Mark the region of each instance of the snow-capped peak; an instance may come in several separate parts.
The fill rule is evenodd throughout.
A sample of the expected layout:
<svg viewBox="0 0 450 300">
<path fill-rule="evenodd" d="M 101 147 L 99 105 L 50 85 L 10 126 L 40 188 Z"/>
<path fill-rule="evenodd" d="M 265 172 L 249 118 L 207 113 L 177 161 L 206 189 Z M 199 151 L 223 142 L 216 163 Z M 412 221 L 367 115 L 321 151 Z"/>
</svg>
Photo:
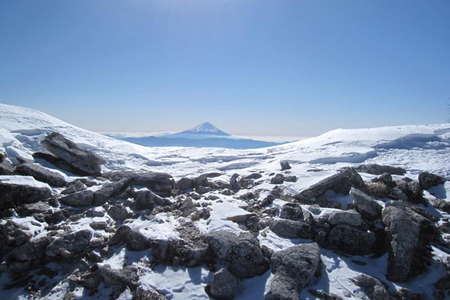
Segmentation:
<svg viewBox="0 0 450 300">
<path fill-rule="evenodd" d="M 181 132 L 179 133 L 184 134 L 201 134 L 212 135 L 229 136 L 229 134 L 219 129 L 209 122 L 205 122 L 198 125 L 191 129 Z"/>
</svg>

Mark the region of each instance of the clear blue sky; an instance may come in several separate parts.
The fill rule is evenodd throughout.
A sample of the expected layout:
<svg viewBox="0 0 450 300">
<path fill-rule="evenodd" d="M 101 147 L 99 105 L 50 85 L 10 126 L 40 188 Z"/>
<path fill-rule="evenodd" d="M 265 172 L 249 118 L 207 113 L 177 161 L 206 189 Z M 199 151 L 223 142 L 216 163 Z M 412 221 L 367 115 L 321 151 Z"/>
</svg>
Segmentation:
<svg viewBox="0 0 450 300">
<path fill-rule="evenodd" d="M 0 102 L 36 108 L 88 129 L 110 131 L 178 130 L 188 128 L 207 120 L 232 133 L 254 135 L 313 135 L 331 129 L 403 124 L 440 123 L 448 121 L 450 97 L 450 1 L 446 0 L 342 0 L 338 1 L 304 0 L 105 0 L 49 1 L 0 0 Z"/>
</svg>

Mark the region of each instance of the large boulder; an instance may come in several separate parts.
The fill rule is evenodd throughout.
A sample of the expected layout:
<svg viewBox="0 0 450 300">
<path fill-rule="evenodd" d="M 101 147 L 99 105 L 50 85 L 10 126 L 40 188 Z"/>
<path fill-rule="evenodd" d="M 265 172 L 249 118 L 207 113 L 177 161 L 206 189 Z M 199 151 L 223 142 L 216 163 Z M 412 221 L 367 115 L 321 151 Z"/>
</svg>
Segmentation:
<svg viewBox="0 0 450 300">
<path fill-rule="evenodd" d="M 32 235 L 28 232 L 28 228 L 22 225 L 17 224 L 14 222 L 9 220 L 3 224 L 0 224 L 0 239 L 2 242 L 0 245 L 0 260 L 6 254 L 13 249 L 22 245 L 29 241 Z"/>
<path fill-rule="evenodd" d="M 409 202 L 414 203 L 423 203 L 424 201 L 423 195 L 423 191 L 419 183 L 419 182 L 413 180 L 409 178 L 406 177 L 402 179 L 397 181 L 396 182 L 396 187 L 406 196 L 406 200 Z"/>
<path fill-rule="evenodd" d="M 6 260 L 8 271 L 14 274 L 20 274 L 28 271 L 34 268 L 39 265 L 44 264 L 46 261 L 45 251 L 51 240 L 49 237 L 43 237 L 41 238 L 33 239 L 12 250 L 7 256 Z"/>
<path fill-rule="evenodd" d="M 391 280 L 397 282 L 404 282 L 424 271 L 429 261 L 430 254 L 427 248 L 427 237 L 430 230 L 432 230 L 432 225 L 429 220 L 405 206 L 388 206 L 383 209 L 382 217 L 388 239 L 389 259 L 387 277 Z"/>
<path fill-rule="evenodd" d="M 313 231 L 310 225 L 304 221 L 300 220 L 276 219 L 271 222 L 270 229 L 279 236 L 285 238 L 302 238 L 309 239 L 313 238 Z"/>
<path fill-rule="evenodd" d="M 300 205 L 296 203 L 286 203 L 281 207 L 280 214 L 280 218 L 294 220 L 302 220 L 303 218 L 303 213 L 302 209 Z"/>
<path fill-rule="evenodd" d="M 282 171 L 286 170 L 291 169 L 291 167 L 289 163 L 289 161 L 285 160 L 284 160 L 280 161 L 281 172 Z"/>
<path fill-rule="evenodd" d="M 218 299 L 229 300 L 234 299 L 234 297 L 237 293 L 239 288 L 239 279 L 237 278 L 225 268 L 223 268 L 214 273 L 212 281 L 207 285 L 205 289 L 208 294 L 214 299 Z"/>
<path fill-rule="evenodd" d="M 44 201 L 52 196 L 52 192 L 49 186 L 46 184 L 35 181 L 32 177 L 28 176 L 0 176 L 0 209 L 12 208 L 13 207 L 20 206 L 26 203 L 32 203 L 40 201 Z"/>
<path fill-rule="evenodd" d="M 365 164 L 357 167 L 356 168 L 357 171 L 374 175 L 380 175 L 384 173 L 386 173 L 394 175 L 404 175 L 406 172 L 406 170 L 400 167 L 395 167 L 386 165 L 370 164 Z"/>
<path fill-rule="evenodd" d="M 103 174 L 104 177 L 109 179 L 113 181 L 118 181 L 125 180 L 129 186 L 145 187 L 162 197 L 168 197 L 172 195 L 175 187 L 175 183 L 173 177 L 169 174 L 157 172 L 144 172 L 122 171 L 116 171 Z"/>
<path fill-rule="evenodd" d="M 90 241 L 93 235 L 90 230 L 80 230 L 80 231 L 64 235 L 64 236 L 54 239 L 48 246 L 46 250 L 46 255 L 48 258 L 69 259 L 76 257 L 88 252 L 89 250 Z"/>
<path fill-rule="evenodd" d="M 271 258 L 271 270 L 273 274 L 273 278 L 269 284 L 268 290 L 265 296 L 265 300 L 298 300 L 299 292 L 308 285 L 320 266 L 320 249 L 316 243 L 306 243 L 304 244 L 297 245 L 274 253 Z"/>
<path fill-rule="evenodd" d="M 445 183 L 446 179 L 445 178 L 438 175 L 433 174 L 428 172 L 421 172 L 418 177 L 419 183 L 421 188 L 424 189 L 428 189 L 436 185 L 442 184 Z"/>
<path fill-rule="evenodd" d="M 362 293 L 358 293 L 360 298 L 364 299 L 379 300 L 389 300 L 394 299 L 390 294 L 385 285 L 379 280 L 373 277 L 369 276 L 365 274 L 361 274 L 351 280 L 362 289 Z"/>
<path fill-rule="evenodd" d="M 54 132 L 45 137 L 45 138 L 42 142 L 43 146 L 56 157 L 71 166 L 70 171 L 74 172 L 80 175 L 88 175 L 97 176 L 101 174 L 101 165 L 106 162 L 98 155 L 88 150 L 83 149 L 77 144 L 67 139 L 59 133 Z"/>
<path fill-rule="evenodd" d="M 357 211 L 353 210 L 334 210 L 327 214 L 327 222 L 331 225 L 333 226 L 338 225 L 347 225 L 355 227 L 360 227 L 364 224 L 363 220 L 361 216 Z"/>
<path fill-rule="evenodd" d="M 369 220 L 375 220 L 381 218 L 382 206 L 377 203 L 375 199 L 363 192 L 357 189 L 351 188 L 350 195 L 353 201 L 353 204 L 357 211 L 365 218 Z"/>
<path fill-rule="evenodd" d="M 150 240 L 138 230 L 136 230 L 124 225 L 118 228 L 116 232 L 109 242 L 112 246 L 113 245 L 125 244 L 127 248 L 132 251 L 140 251 L 145 250 L 151 248 L 152 245 Z"/>
<path fill-rule="evenodd" d="M 330 231 L 328 235 L 327 243 L 327 247 L 337 251 L 351 255 L 365 255 L 371 253 L 376 241 L 376 237 L 374 233 L 370 231 L 360 229 L 346 225 L 338 225 L 333 227 Z"/>
<path fill-rule="evenodd" d="M 365 186 L 364 182 L 360 175 L 352 168 L 344 168 L 338 173 L 328 177 L 324 179 L 304 190 L 295 196 L 296 199 L 303 203 L 308 204 L 314 204 L 316 201 L 316 199 L 322 196 L 328 191 L 333 191 L 340 194 L 348 194 L 352 186 L 358 188 L 364 188 Z"/>
<path fill-rule="evenodd" d="M 135 201 L 136 209 L 140 210 L 147 209 L 152 209 L 157 206 L 166 206 L 172 204 L 169 200 L 162 197 L 156 194 L 149 190 L 140 190 L 135 192 L 134 193 L 134 197 Z"/>
<path fill-rule="evenodd" d="M 65 186 L 67 183 L 63 175 L 53 171 L 38 164 L 34 163 L 24 163 L 18 166 L 17 165 L 15 172 L 21 175 L 26 175 L 34 177 L 36 180 L 47 183 L 52 186 L 59 187 Z"/>
<path fill-rule="evenodd" d="M 238 278 L 247 278 L 257 276 L 263 274 L 269 267 L 269 263 L 262 250 L 257 239 L 247 234 L 242 234 L 238 236 L 233 233 L 225 231 L 215 231 L 210 233 L 206 237 L 206 242 L 208 243 L 209 249 L 215 263 L 226 265 L 229 271 Z"/>
<path fill-rule="evenodd" d="M 138 283 L 139 278 L 136 269 L 131 266 L 127 266 L 121 269 L 112 269 L 110 265 L 106 264 L 98 264 L 98 269 L 97 271 L 101 278 L 107 285 L 112 286 L 129 287 L 135 289 Z"/>
</svg>

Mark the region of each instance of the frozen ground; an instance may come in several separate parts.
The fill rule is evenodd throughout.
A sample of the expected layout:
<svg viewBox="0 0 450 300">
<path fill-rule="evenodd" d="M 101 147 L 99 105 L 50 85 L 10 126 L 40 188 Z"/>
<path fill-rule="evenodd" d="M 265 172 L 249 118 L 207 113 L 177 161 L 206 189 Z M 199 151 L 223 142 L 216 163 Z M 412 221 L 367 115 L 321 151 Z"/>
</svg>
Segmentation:
<svg viewBox="0 0 450 300">
<path fill-rule="evenodd" d="M 32 159 L 31 153 L 43 150 L 40 141 L 49 133 L 55 131 L 93 151 L 107 160 L 103 171 L 114 170 L 148 170 L 169 173 L 177 179 L 186 176 L 195 176 L 208 172 L 222 172 L 220 179 L 228 180 L 235 172 L 243 175 L 257 172 L 265 175 L 279 171 L 279 160 L 288 160 L 293 168 L 289 172 L 298 177 L 298 182 L 286 184 L 293 194 L 332 174 L 342 167 L 370 163 L 384 164 L 406 168 L 408 177 L 416 179 L 419 172 L 424 170 L 448 177 L 450 176 L 450 124 L 400 126 L 360 129 L 337 129 L 319 136 L 279 146 L 250 150 L 234 150 L 219 148 L 195 148 L 179 147 L 149 148 L 121 141 L 76 127 L 43 113 L 24 108 L 0 104 L 0 146 L 10 159 Z M 174 299 L 208 299 L 204 289 L 210 275 L 206 268 L 184 268 L 160 267 L 153 269 L 146 267 L 147 253 L 130 253 L 122 249 L 107 261 L 114 267 L 120 267 L 125 263 L 133 263 L 142 267 L 144 275 L 140 277 L 141 283 L 156 287 Z M 377 258 L 340 256 L 329 250 L 322 250 L 321 254 L 325 272 L 319 281 L 313 283 L 311 287 L 336 294 L 347 299 L 361 299 L 360 291 L 350 279 L 363 272 L 384 280 L 387 261 L 386 255 Z M 228 217 L 246 213 L 240 200 L 218 194 L 224 201 L 213 205 L 209 222 L 201 220 L 195 223 L 201 232 L 222 229 L 238 232 L 242 230 L 234 222 L 224 220 Z M 430 293 L 430 285 L 444 274 L 444 269 L 438 262 L 447 258 L 448 254 L 434 247 L 434 262 L 429 271 L 404 286 L 419 291 Z M 132 224 L 151 235 L 160 234 L 164 236 L 176 235 L 180 219 L 162 215 L 163 223 L 146 220 L 135 220 Z M 242 291 L 236 299 L 244 300 L 261 299 L 270 276 L 270 271 L 263 275 L 242 281 Z M 267 229 L 259 238 L 261 243 L 276 251 L 304 241 L 283 239 Z M 0 299 L 27 298 L 27 293 L 19 288 L 2 291 Z M 61 299 L 66 282 L 62 279 L 45 297 L 49 299 Z M 450 183 L 446 182 L 443 189 L 434 192 L 442 198 L 450 201 Z M 106 286 L 96 297 L 89 297 L 81 290 L 77 291 L 76 296 L 92 299 L 100 299 L 109 293 Z M 92 220 L 82 220 L 70 226 L 86 229 Z M 24 178 L 21 184 L 40 185 L 31 178 Z M 256 188 L 269 190 L 274 187 L 265 181 Z M 305 288 L 301 295 L 301 299 L 314 299 Z M 45 229 L 30 226 L 37 236 Z M 28 224 L 31 220 L 24 218 L 16 218 L 17 222 Z M 9 280 L 3 272 L 0 283 L 5 284 Z M 121 299 L 131 299 L 131 294 L 125 291 Z M 3 181 L 17 180 L 13 177 L 1 177 Z M 77 178 L 67 173 L 69 180 Z M 355 259 L 366 264 L 354 264 Z M 284 204 L 281 200 L 273 206 Z M 392 285 L 392 289 L 400 287 Z"/>
</svg>

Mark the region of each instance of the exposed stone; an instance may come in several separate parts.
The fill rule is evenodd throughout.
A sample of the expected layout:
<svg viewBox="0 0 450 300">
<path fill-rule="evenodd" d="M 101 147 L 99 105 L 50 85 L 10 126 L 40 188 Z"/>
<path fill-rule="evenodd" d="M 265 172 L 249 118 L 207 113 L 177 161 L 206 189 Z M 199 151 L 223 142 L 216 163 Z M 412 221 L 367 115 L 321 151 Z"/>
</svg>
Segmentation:
<svg viewBox="0 0 450 300">
<path fill-rule="evenodd" d="M 131 213 L 124 207 L 120 205 L 116 205 L 111 207 L 110 207 L 108 211 L 108 215 L 116 221 L 122 221 L 130 217 L 131 215 Z"/>
<path fill-rule="evenodd" d="M 303 218 L 303 213 L 302 209 L 300 205 L 296 203 L 287 203 L 282 206 L 282 207 L 280 211 L 280 218 L 288 219 L 293 220 L 302 220 Z"/>
<path fill-rule="evenodd" d="M 0 240 L 2 241 L 0 244 L 0 260 L 6 254 L 13 249 L 22 245 L 29 241 L 31 237 L 31 234 L 27 232 L 27 228 L 18 224 L 17 224 L 12 221 L 8 220 L 5 224 L 0 224 Z"/>
<path fill-rule="evenodd" d="M 167 300 L 166 296 L 162 294 L 153 288 L 148 286 L 142 287 L 144 286 L 140 286 L 135 289 L 133 296 L 133 300 Z"/>
<path fill-rule="evenodd" d="M 298 179 L 297 176 L 292 175 L 290 176 L 285 176 L 284 179 L 285 182 L 297 182 Z"/>
<path fill-rule="evenodd" d="M 48 135 L 42 142 L 43 146 L 54 155 L 68 164 L 72 167 L 70 171 L 76 171 L 77 174 L 84 175 L 91 175 L 96 176 L 101 174 L 101 165 L 106 162 L 96 154 L 90 151 L 83 149 L 77 144 L 67 139 L 59 133 L 54 132 Z"/>
<path fill-rule="evenodd" d="M 285 178 L 283 174 L 276 174 L 273 178 L 272 176 L 270 183 L 273 184 L 282 184 L 284 182 Z"/>
<path fill-rule="evenodd" d="M 363 221 L 361 215 L 357 212 L 353 210 L 334 210 L 327 215 L 327 220 L 330 225 L 347 225 L 355 227 L 360 227 L 363 225 Z"/>
<path fill-rule="evenodd" d="M 176 182 L 175 187 L 178 190 L 182 192 L 193 190 L 193 189 L 195 185 L 194 179 L 185 177 L 182 178 Z"/>
<path fill-rule="evenodd" d="M 48 245 L 51 241 L 50 237 L 44 237 L 40 238 L 31 240 L 12 250 L 8 255 L 6 260 L 8 269 L 9 272 L 16 273 L 22 273 L 28 271 L 37 266 L 41 264 L 45 263 L 45 250 Z"/>
<path fill-rule="evenodd" d="M 445 183 L 446 179 L 445 178 L 438 175 L 433 174 L 428 172 L 421 172 L 418 177 L 419 183 L 421 188 L 424 189 L 428 189 L 434 186 Z"/>
<path fill-rule="evenodd" d="M 316 243 L 305 243 L 299 245 L 293 246 L 283 250 L 275 252 L 272 256 L 271 261 L 271 269 L 273 274 L 273 278 L 269 285 L 268 291 L 265 296 L 265 300 L 297 300 L 300 291 L 309 284 L 314 275 L 318 270 L 320 263 L 320 249 Z"/>
<path fill-rule="evenodd" d="M 388 300 L 393 299 L 389 292 L 383 283 L 379 280 L 373 277 L 369 276 L 365 274 L 361 274 L 352 280 L 357 286 L 361 287 L 362 290 L 367 297 L 372 300 Z"/>
<path fill-rule="evenodd" d="M 92 232 L 89 230 L 81 230 L 74 233 L 67 234 L 63 236 L 52 241 L 48 246 L 45 253 L 47 257 L 51 258 L 55 258 L 70 259 L 76 257 L 85 253 L 89 250 L 89 244 L 92 237 Z"/>
<path fill-rule="evenodd" d="M 394 167 L 385 165 L 371 164 L 365 164 L 357 167 L 356 169 L 358 172 L 362 172 L 371 174 L 376 175 L 380 175 L 384 173 L 386 173 L 394 175 L 404 175 L 406 172 L 406 170 L 402 168 L 398 167 Z"/>
<path fill-rule="evenodd" d="M 291 169 L 291 167 L 288 161 L 287 160 L 284 160 L 280 161 L 281 172 L 282 171 L 286 170 Z"/>
<path fill-rule="evenodd" d="M 127 266 L 122 269 L 113 269 L 107 264 L 104 265 L 100 264 L 98 266 L 98 273 L 101 277 L 105 283 L 111 286 L 116 286 L 129 287 L 134 289 L 137 285 L 138 279 L 137 271 L 131 266 Z"/>
<path fill-rule="evenodd" d="M 420 187 L 419 183 L 408 178 L 403 178 L 403 179 L 396 182 L 397 187 L 407 196 L 407 200 L 412 203 L 423 203 L 424 201 L 422 188 Z"/>
<path fill-rule="evenodd" d="M 136 209 L 140 210 L 147 209 L 152 209 L 156 206 L 166 206 L 171 204 L 171 202 L 167 199 L 163 198 L 149 190 L 141 190 L 134 193 L 134 194 Z"/>
<path fill-rule="evenodd" d="M 215 272 L 213 276 L 213 280 L 206 286 L 205 290 L 212 298 L 217 299 L 232 300 L 237 293 L 239 288 L 239 279 L 237 278 L 225 268 L 223 268 Z"/>
<path fill-rule="evenodd" d="M 312 228 L 309 224 L 303 221 L 299 220 L 295 221 L 296 220 L 282 219 L 275 219 L 270 226 L 270 229 L 279 236 L 285 238 L 302 238 L 309 239 L 313 238 Z"/>
<path fill-rule="evenodd" d="M 103 176 L 113 181 L 126 180 L 128 185 L 132 186 L 145 187 L 162 197 L 168 197 L 172 195 L 175 185 L 174 181 L 171 175 L 165 173 L 153 172 L 144 172 L 122 171 L 112 172 L 103 174 Z"/>
<path fill-rule="evenodd" d="M 15 170 L 14 166 L 7 160 L 4 160 L 0 162 L 0 175 L 10 175 L 14 174 L 14 170 Z"/>
<path fill-rule="evenodd" d="M 382 206 L 379 204 L 371 197 L 358 189 L 352 188 L 350 192 L 350 195 L 353 201 L 353 203 L 357 211 L 365 218 L 369 220 L 375 220 L 381 218 Z"/>
<path fill-rule="evenodd" d="M 88 187 L 80 180 L 76 180 L 70 183 L 69 183 L 67 188 L 60 193 L 62 194 L 69 194 L 82 191 L 86 189 Z"/>
<path fill-rule="evenodd" d="M 141 233 L 137 230 L 133 230 L 127 226 L 121 226 L 116 232 L 109 242 L 111 245 L 126 244 L 127 249 L 134 251 L 140 251 L 145 250 L 151 248 L 151 241 Z"/>
<path fill-rule="evenodd" d="M 26 175 L 34 177 L 36 180 L 47 183 L 52 186 L 59 187 L 65 186 L 67 183 L 63 175 L 53 171 L 38 164 L 34 163 L 23 163 L 16 167 L 15 173 L 22 175 Z"/>
<path fill-rule="evenodd" d="M 0 209 L 4 209 L 18 206 L 22 205 L 26 203 L 32 203 L 40 201 L 44 201 L 52 196 L 51 189 L 46 185 L 29 185 L 25 184 L 17 183 L 13 180 L 12 181 L 6 180 L 0 180 Z M 22 176 L 11 176 L 12 180 L 16 177 L 20 178 Z"/>
<path fill-rule="evenodd" d="M 328 243 L 327 247 L 337 251 L 352 255 L 365 255 L 371 253 L 376 240 L 376 236 L 373 232 L 359 229 L 346 225 L 338 225 L 333 227 L 329 233 L 327 243 Z"/>
</svg>

